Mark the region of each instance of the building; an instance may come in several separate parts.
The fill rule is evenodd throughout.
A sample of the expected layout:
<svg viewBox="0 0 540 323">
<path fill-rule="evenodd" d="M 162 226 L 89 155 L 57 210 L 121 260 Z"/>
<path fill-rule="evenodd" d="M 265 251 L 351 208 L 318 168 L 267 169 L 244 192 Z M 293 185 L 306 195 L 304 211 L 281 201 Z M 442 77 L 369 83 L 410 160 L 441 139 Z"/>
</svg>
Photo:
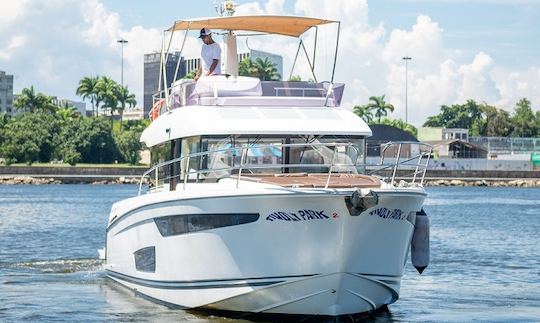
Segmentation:
<svg viewBox="0 0 540 323">
<path fill-rule="evenodd" d="M 491 159 L 508 160 L 529 160 L 535 152 L 540 152 L 540 138 L 501 137 L 471 137 L 470 142 L 482 148 L 487 151 L 487 158 Z"/>
<path fill-rule="evenodd" d="M 0 113 L 6 113 L 10 115 L 14 115 L 13 104 L 14 100 L 13 91 L 13 75 L 7 75 L 4 71 L 0 71 Z"/>
<path fill-rule="evenodd" d="M 368 157 L 380 157 L 382 154 L 381 149 L 386 143 L 399 141 L 414 142 L 418 142 L 418 140 L 411 134 L 401 129 L 389 125 L 379 124 L 374 124 L 370 126 L 372 132 L 372 136 L 367 138 L 366 145 L 366 152 Z M 415 154 L 418 154 L 418 145 L 404 145 L 400 155 L 403 157 L 409 157 Z M 396 155 L 395 147 L 389 147 L 390 150 L 385 152 L 385 157 L 394 156 Z"/>
<path fill-rule="evenodd" d="M 456 139 L 461 140 L 467 142 L 469 138 L 468 133 L 468 129 L 456 128 L 429 127 L 422 127 L 418 129 L 418 140 L 423 141 L 432 141 L 449 140 Z"/>
<path fill-rule="evenodd" d="M 136 108 L 126 109 L 123 113 L 123 119 L 124 121 L 131 120 L 139 120 L 144 119 L 145 115 L 144 114 L 144 109 L 140 107 L 134 107 Z"/>
<path fill-rule="evenodd" d="M 160 75 L 161 53 L 156 52 L 154 53 L 144 55 L 144 93 L 143 106 L 145 119 L 147 118 L 153 104 L 152 96 L 158 92 L 160 79 Z M 167 87 L 172 84 L 175 73 L 178 65 L 178 72 L 176 80 L 183 78 L 186 74 L 186 65 L 183 58 L 178 51 L 173 53 L 169 53 L 165 70 L 167 81 Z"/>
<path fill-rule="evenodd" d="M 52 103 L 57 106 L 60 107 L 74 107 L 79 114 L 84 117 L 86 116 L 86 104 L 85 102 L 75 101 L 67 99 L 55 97 L 52 97 Z"/>
</svg>

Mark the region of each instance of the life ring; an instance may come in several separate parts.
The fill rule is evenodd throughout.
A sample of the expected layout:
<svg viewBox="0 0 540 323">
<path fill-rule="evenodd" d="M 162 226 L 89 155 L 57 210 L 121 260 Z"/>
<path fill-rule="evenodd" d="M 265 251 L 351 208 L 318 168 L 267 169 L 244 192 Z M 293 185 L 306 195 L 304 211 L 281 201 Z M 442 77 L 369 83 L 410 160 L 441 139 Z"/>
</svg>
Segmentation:
<svg viewBox="0 0 540 323">
<path fill-rule="evenodd" d="M 161 108 L 164 106 L 165 100 L 162 98 L 160 99 L 154 103 L 152 109 L 151 109 L 149 114 L 150 118 L 152 121 L 158 118 L 160 114 Z"/>
</svg>

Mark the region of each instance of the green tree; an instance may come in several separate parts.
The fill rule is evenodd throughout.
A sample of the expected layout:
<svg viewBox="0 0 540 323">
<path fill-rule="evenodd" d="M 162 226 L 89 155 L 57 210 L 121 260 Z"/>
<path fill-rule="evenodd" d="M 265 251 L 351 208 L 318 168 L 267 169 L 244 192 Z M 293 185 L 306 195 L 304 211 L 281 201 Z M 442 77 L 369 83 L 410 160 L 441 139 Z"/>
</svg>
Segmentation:
<svg viewBox="0 0 540 323">
<path fill-rule="evenodd" d="M 368 104 L 364 105 L 365 109 L 369 109 L 369 111 L 374 111 L 374 115 L 377 119 L 378 123 L 380 123 L 383 116 L 385 117 L 388 115 L 388 111 L 393 112 L 395 107 L 391 104 L 390 104 L 385 101 L 385 95 L 381 95 L 383 96 L 370 96 Z"/>
<path fill-rule="evenodd" d="M 480 136 L 497 137 L 505 137 L 509 136 L 512 132 L 513 128 L 512 121 L 508 112 L 485 103 L 481 105 L 481 109 L 484 117 L 484 127 L 480 130 Z"/>
<path fill-rule="evenodd" d="M 239 75 L 244 76 L 256 77 L 263 81 L 277 81 L 281 79 L 281 75 L 277 71 L 276 65 L 266 57 L 264 59 L 257 57 L 254 62 L 250 59 L 245 59 L 240 62 L 239 67 Z"/>
<path fill-rule="evenodd" d="M 482 109 L 481 111 L 480 105 L 473 100 L 469 100 L 464 104 L 454 104 L 450 106 L 444 105 L 441 106 L 441 112 L 437 115 L 428 117 L 427 121 L 422 126 L 429 127 L 462 128 L 467 129 L 471 129 L 471 135 L 480 135 L 479 131 L 482 129 L 481 119 L 483 118 Z"/>
<path fill-rule="evenodd" d="M 58 108 L 58 109 L 55 113 L 56 117 L 59 121 L 61 126 L 72 121 L 73 119 L 81 117 L 76 108 L 71 106 L 65 105 L 65 106 Z"/>
<path fill-rule="evenodd" d="M 122 124 L 122 120 L 124 111 L 126 107 L 134 107 L 137 103 L 135 96 L 135 94 L 130 93 L 127 87 L 119 85 L 115 87 L 115 89 L 118 102 L 119 106 L 117 108 L 118 112 L 119 110 L 120 118 L 120 124 Z"/>
<path fill-rule="evenodd" d="M 512 123 L 514 126 L 512 133 L 512 136 L 519 137 L 534 137 L 539 134 L 539 130 L 534 112 L 532 110 L 531 106 L 531 102 L 526 98 L 522 98 L 516 105 L 514 114 L 512 118 Z"/>
<path fill-rule="evenodd" d="M 369 106 L 365 105 L 355 105 L 353 108 L 353 112 L 365 121 L 366 123 L 371 124 L 373 121 L 373 115 L 372 110 Z"/>
<path fill-rule="evenodd" d="M 28 112 L 33 113 L 37 112 L 50 113 L 54 113 L 57 108 L 52 102 L 52 98 L 42 93 L 36 93 L 33 86 L 29 88 L 23 88 L 20 94 L 13 104 L 16 110 L 20 112 Z"/>
<path fill-rule="evenodd" d="M 77 86 L 76 94 L 82 97 L 83 100 L 90 99 L 92 106 L 92 116 L 96 116 L 98 107 L 101 102 L 101 98 L 98 90 L 97 85 L 99 81 L 99 77 L 85 77 L 79 81 L 78 88 Z"/>
<path fill-rule="evenodd" d="M 142 145 L 140 141 L 140 137 L 141 133 L 135 130 L 129 130 L 116 133 L 114 137 L 116 145 L 119 151 L 121 157 L 121 161 L 129 163 L 133 165 L 138 163 L 140 159 L 139 152 L 142 148 Z"/>
<path fill-rule="evenodd" d="M 96 88 L 98 92 L 98 96 L 102 99 L 103 103 L 102 108 L 110 111 L 111 125 L 111 130 L 113 123 L 113 117 L 114 113 L 117 108 L 118 104 L 118 96 L 117 98 L 118 90 L 117 91 L 118 85 L 115 81 L 108 77 L 102 76 L 97 83 Z"/>
<path fill-rule="evenodd" d="M 290 76 L 292 77 L 288 80 L 291 82 L 298 82 L 302 81 L 301 76 L 299 75 L 293 75 L 295 76 Z"/>
<path fill-rule="evenodd" d="M 396 119 L 384 118 L 380 124 L 382 124 L 389 125 L 403 130 L 411 134 L 416 137 L 418 132 L 416 127 L 415 127 L 411 124 L 407 123 L 404 121 L 400 119 Z"/>
<path fill-rule="evenodd" d="M 3 132 L 3 142 L 1 148 L 1 153 L 8 164 L 14 162 L 23 162 L 29 164 L 36 162 L 49 162 L 53 153 L 54 141 L 54 136 L 59 130 L 59 126 L 55 117 L 47 113 L 41 113 L 22 113 L 5 125 Z"/>
<path fill-rule="evenodd" d="M 112 163 L 120 157 L 109 125 L 107 119 L 103 117 L 98 117 L 94 118 L 77 118 L 68 123 L 63 126 L 55 142 L 58 149 L 56 152 L 57 158 L 73 165 L 78 162 L 91 163 Z"/>
</svg>

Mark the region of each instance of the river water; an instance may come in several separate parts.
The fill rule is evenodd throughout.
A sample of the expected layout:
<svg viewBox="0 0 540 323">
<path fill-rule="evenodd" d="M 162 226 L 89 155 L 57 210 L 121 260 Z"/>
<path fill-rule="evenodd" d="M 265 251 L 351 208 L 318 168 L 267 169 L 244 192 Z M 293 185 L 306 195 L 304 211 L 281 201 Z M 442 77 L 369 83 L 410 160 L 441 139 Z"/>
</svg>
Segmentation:
<svg viewBox="0 0 540 323">
<path fill-rule="evenodd" d="M 68 185 L 22 186 L 0 186 L 0 322 L 41 321 L 93 322 L 116 321 L 146 321 L 235 322 L 236 320 L 175 310 L 153 303 L 117 285 L 105 277 L 97 252 L 103 246 L 108 213 L 113 202 L 135 194 L 137 187 L 130 185 Z M 509 188 L 447 187 L 443 188 L 428 188 L 429 197 L 424 207 L 431 220 L 431 264 L 422 275 L 418 275 L 409 263 L 402 282 L 400 299 L 385 311 L 369 316 L 366 320 L 374 322 L 406 322 L 519 321 L 523 322 L 540 321 L 540 188 Z"/>
</svg>

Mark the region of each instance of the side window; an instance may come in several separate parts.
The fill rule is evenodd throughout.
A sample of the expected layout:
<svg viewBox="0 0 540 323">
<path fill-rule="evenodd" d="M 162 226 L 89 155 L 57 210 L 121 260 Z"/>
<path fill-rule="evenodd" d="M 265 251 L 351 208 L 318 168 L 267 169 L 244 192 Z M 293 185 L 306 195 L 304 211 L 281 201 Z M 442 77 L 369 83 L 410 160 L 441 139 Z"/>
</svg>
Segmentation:
<svg viewBox="0 0 540 323">
<path fill-rule="evenodd" d="M 155 272 L 155 246 L 147 247 L 138 250 L 134 252 L 135 264 L 136 270 L 140 271 L 149 272 Z"/>
<path fill-rule="evenodd" d="M 257 221 L 259 217 L 259 213 L 247 213 L 243 214 L 199 214 L 179 215 L 167 216 L 156 218 L 154 220 L 161 235 L 164 237 L 183 234 L 224 227 L 249 223 Z"/>
</svg>

